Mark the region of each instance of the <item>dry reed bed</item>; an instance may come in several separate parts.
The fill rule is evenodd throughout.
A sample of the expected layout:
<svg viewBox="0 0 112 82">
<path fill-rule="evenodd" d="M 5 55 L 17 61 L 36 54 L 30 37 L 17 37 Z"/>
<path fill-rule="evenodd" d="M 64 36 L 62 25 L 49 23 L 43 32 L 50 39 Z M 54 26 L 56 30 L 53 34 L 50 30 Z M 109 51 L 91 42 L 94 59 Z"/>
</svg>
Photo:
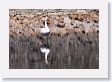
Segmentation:
<svg viewBox="0 0 112 82">
<path fill-rule="evenodd" d="M 40 27 L 43 27 L 44 25 L 43 23 L 45 18 L 48 18 L 48 25 L 50 29 L 50 33 L 53 34 L 65 34 L 71 31 L 78 32 L 82 32 L 82 31 L 87 33 L 90 32 L 99 32 L 99 11 L 97 10 L 84 10 L 78 9 L 80 10 L 74 9 L 53 9 L 55 10 L 50 9 L 42 10 L 43 9 L 38 10 L 34 9 L 30 10 L 29 8 L 29 10 L 21 9 L 15 10 L 17 9 L 10 9 L 9 12 L 9 24 L 10 32 L 10 36 L 14 37 L 19 36 L 38 36 L 40 33 Z"/>
</svg>

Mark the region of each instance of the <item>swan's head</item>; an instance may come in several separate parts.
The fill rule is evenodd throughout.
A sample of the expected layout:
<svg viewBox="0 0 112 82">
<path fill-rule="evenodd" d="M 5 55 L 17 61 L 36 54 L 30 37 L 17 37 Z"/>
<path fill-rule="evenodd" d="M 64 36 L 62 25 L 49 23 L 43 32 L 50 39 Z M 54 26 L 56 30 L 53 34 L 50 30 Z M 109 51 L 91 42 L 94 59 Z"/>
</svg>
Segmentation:
<svg viewBox="0 0 112 82">
<path fill-rule="evenodd" d="M 49 18 L 45 18 L 45 21 L 49 20 L 47 19 Z"/>
</svg>

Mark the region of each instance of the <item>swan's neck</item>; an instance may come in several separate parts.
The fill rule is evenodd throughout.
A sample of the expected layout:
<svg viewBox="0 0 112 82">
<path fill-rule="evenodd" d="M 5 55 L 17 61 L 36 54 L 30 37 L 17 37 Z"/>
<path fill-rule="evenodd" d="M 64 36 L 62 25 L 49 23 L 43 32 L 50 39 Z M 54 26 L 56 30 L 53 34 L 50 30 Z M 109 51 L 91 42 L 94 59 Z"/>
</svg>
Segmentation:
<svg viewBox="0 0 112 82">
<path fill-rule="evenodd" d="M 46 19 L 45 22 L 45 28 L 48 28 Z"/>
</svg>

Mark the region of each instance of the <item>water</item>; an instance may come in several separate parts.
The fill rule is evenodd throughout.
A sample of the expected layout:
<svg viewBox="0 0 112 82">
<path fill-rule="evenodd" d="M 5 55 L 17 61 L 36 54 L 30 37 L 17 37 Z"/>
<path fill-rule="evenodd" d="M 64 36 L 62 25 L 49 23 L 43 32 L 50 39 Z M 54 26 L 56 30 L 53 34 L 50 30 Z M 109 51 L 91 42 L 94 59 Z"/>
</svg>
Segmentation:
<svg viewBox="0 0 112 82">
<path fill-rule="evenodd" d="M 43 37 L 44 36 L 36 37 L 10 37 L 9 50 L 9 68 L 12 69 L 98 69 L 99 67 L 99 35 L 98 33 L 94 33 L 86 34 L 81 33 L 73 34 L 75 33 L 71 33 L 68 35 L 51 35 Z M 48 46 L 49 46 L 50 51 L 47 57 L 48 63 L 47 65 L 45 61 L 45 57 L 44 53 L 42 53 L 40 49 L 43 44 L 45 44 Z"/>
</svg>

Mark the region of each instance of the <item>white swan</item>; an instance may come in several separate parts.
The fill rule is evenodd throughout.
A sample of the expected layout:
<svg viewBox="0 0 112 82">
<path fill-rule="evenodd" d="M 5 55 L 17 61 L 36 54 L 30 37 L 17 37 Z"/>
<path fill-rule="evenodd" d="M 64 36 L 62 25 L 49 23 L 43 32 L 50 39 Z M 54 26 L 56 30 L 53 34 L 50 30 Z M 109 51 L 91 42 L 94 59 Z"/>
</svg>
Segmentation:
<svg viewBox="0 0 112 82">
<path fill-rule="evenodd" d="M 50 30 L 47 24 L 47 19 L 45 19 L 45 26 L 44 27 L 40 29 L 40 33 L 45 36 L 49 34 L 50 32 Z"/>
<path fill-rule="evenodd" d="M 40 49 L 43 54 L 44 52 L 45 56 L 45 63 L 48 64 L 48 62 L 47 57 L 50 52 L 50 48 L 49 45 L 43 44 Z"/>
</svg>

